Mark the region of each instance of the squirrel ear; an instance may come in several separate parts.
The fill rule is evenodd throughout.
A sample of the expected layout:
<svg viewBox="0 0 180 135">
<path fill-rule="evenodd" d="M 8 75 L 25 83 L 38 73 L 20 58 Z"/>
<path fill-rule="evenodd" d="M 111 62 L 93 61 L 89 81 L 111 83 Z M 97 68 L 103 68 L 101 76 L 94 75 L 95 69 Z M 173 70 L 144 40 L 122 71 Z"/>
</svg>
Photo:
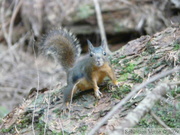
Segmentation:
<svg viewBox="0 0 180 135">
<path fill-rule="evenodd" d="M 104 49 L 102 50 L 106 50 L 106 47 L 105 40 L 102 40 L 101 45 L 101 47 Z"/>
<path fill-rule="evenodd" d="M 88 40 L 87 39 L 89 51 L 92 51 L 94 47 L 93 47 L 92 43 Z"/>
</svg>

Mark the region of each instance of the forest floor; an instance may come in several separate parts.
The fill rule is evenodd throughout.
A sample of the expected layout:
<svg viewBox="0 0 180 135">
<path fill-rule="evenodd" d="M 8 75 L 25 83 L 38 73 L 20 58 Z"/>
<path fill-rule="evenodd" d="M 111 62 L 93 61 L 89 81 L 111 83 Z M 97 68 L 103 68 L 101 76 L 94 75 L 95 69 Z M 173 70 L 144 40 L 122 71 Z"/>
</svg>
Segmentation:
<svg viewBox="0 0 180 135">
<path fill-rule="evenodd" d="M 18 74 L 22 77 L 18 76 L 24 84 L 29 84 L 29 89 L 31 89 L 28 95 L 19 107 L 17 107 L 4 118 L 1 124 L 1 130 L 5 133 L 11 133 L 32 134 L 32 129 L 34 128 L 36 133 L 43 134 L 45 133 L 50 134 L 86 134 L 118 103 L 136 86 L 147 80 L 154 75 L 161 73 L 180 65 L 180 27 L 169 27 L 163 31 L 159 32 L 152 36 L 143 36 L 135 40 L 130 41 L 122 48 L 114 53 L 110 58 L 111 62 L 116 74 L 118 81 L 121 85 L 118 87 L 112 85 L 110 79 L 105 79 L 105 82 L 100 86 L 100 90 L 103 94 L 103 97 L 99 100 L 96 99 L 92 90 L 78 93 L 74 96 L 69 113 L 65 114 L 61 113 L 60 109 L 62 105 L 62 87 L 66 85 L 64 81 L 65 75 L 61 68 L 51 64 L 51 62 L 47 62 L 39 58 L 34 57 L 32 60 L 28 59 L 28 65 L 18 65 L 15 71 L 10 70 L 9 74 L 19 71 L 18 73 L 22 73 L 23 66 L 27 74 Z M 180 74 L 177 72 L 155 81 L 139 91 L 139 92 L 120 109 L 121 113 L 116 112 L 100 129 L 98 133 L 106 133 L 115 129 L 121 122 L 126 115 L 134 110 L 138 105 L 158 84 L 163 83 L 180 82 Z M 169 128 L 180 128 L 180 108 L 179 104 L 180 98 L 180 89 L 179 85 L 177 85 L 167 92 L 165 97 L 161 98 L 150 110 L 165 123 Z M 163 126 L 154 118 L 152 114 L 147 113 L 134 128 L 162 128 Z M 28 55 L 24 54 L 25 56 L 20 59 L 19 62 L 22 60 L 27 62 Z M 32 75 L 31 68 L 36 72 Z M 51 70 L 56 67 L 57 70 Z M 29 79 L 27 83 L 25 78 Z M 16 95 L 18 92 L 18 86 Z M 37 95 L 37 89 L 39 90 Z"/>
</svg>

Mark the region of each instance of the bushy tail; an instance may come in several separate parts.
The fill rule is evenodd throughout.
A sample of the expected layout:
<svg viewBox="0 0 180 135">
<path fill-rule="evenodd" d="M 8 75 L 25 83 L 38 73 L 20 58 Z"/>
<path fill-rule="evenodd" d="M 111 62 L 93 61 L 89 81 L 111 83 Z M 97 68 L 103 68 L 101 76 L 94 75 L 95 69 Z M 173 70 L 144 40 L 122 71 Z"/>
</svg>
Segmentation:
<svg viewBox="0 0 180 135">
<path fill-rule="evenodd" d="M 81 51 L 81 47 L 78 40 L 77 39 L 73 34 L 65 29 L 61 28 L 60 28 L 58 29 L 57 29 L 50 31 L 47 35 L 43 37 L 40 47 L 42 52 L 46 54 L 47 55 L 51 55 L 55 60 L 57 62 L 61 64 L 65 70 L 66 71 L 73 66 L 78 56 L 79 58 Z"/>
</svg>

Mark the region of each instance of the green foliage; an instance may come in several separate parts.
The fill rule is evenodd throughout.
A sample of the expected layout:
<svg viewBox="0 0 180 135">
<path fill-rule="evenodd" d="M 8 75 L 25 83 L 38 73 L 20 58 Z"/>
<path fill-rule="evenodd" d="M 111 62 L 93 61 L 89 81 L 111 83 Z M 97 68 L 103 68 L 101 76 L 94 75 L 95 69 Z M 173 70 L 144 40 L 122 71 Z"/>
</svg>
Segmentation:
<svg viewBox="0 0 180 135">
<path fill-rule="evenodd" d="M 113 99 L 114 98 L 121 99 L 124 97 L 125 97 L 125 95 L 129 93 L 131 90 L 131 86 L 129 85 L 124 85 L 120 86 L 120 88 L 112 94 Z"/>
<path fill-rule="evenodd" d="M 180 87 L 176 87 L 178 88 L 174 88 L 174 89 L 170 91 L 170 95 L 173 97 L 175 97 L 180 94 Z"/>
<path fill-rule="evenodd" d="M 83 115 L 85 116 L 81 116 L 80 119 L 80 120 L 84 120 L 83 119 L 88 117 L 88 115 Z"/>
<path fill-rule="evenodd" d="M 52 134 L 52 135 L 68 135 L 66 133 L 64 134 L 61 132 L 59 133 L 54 131 Z"/>
<path fill-rule="evenodd" d="M 54 131 L 49 135 L 68 135 L 70 134 L 64 131 L 64 133 L 62 132 L 58 132 Z"/>
<path fill-rule="evenodd" d="M 131 73 L 133 70 L 134 72 L 134 69 L 136 65 L 131 63 L 129 63 L 126 68 L 125 71 Z"/>
<path fill-rule="evenodd" d="M 160 117 L 162 121 L 166 123 L 169 127 L 174 128 L 180 128 L 180 118 L 179 120 L 180 116 L 180 111 L 177 110 L 173 107 L 175 106 L 166 105 L 165 103 L 162 107 L 162 104 L 159 103 L 158 102 L 154 108 L 156 109 L 156 114 Z M 171 102 L 170 100 L 169 102 Z"/>
<path fill-rule="evenodd" d="M 144 67 L 144 76 L 147 76 L 150 72 L 150 68 L 148 67 Z"/>
<path fill-rule="evenodd" d="M 143 78 L 136 74 L 133 74 L 131 78 L 133 81 L 134 79 L 134 82 L 138 83 L 142 83 L 143 82 Z"/>
<path fill-rule="evenodd" d="M 125 59 L 121 62 L 124 64 L 128 63 L 130 60 L 126 59 Z"/>
<path fill-rule="evenodd" d="M 117 59 L 111 59 L 111 64 L 115 64 L 113 65 L 119 64 L 119 60 Z"/>
<path fill-rule="evenodd" d="M 9 133 L 13 132 L 13 127 L 12 126 L 7 129 L 2 129 L 1 128 L 0 133 Z"/>
<path fill-rule="evenodd" d="M 125 81 L 128 79 L 129 74 L 127 73 L 122 73 L 124 72 L 120 73 L 122 74 L 118 79 L 117 78 L 118 82 Z"/>
<path fill-rule="evenodd" d="M 171 62 L 167 63 L 167 61 L 163 60 L 159 62 L 153 64 L 151 68 L 154 69 L 160 67 L 158 66 L 167 65 L 169 64 L 170 65 L 169 63 Z"/>
<path fill-rule="evenodd" d="M 163 128 L 160 126 L 159 125 L 157 122 L 157 121 L 154 120 L 150 114 L 146 114 L 145 117 L 143 117 L 140 121 L 135 127 L 136 128 Z"/>
<path fill-rule="evenodd" d="M 146 51 L 144 51 L 140 54 L 143 56 L 148 56 L 150 54 Z"/>
<path fill-rule="evenodd" d="M 155 69 L 156 69 L 161 66 L 164 65 L 169 65 L 170 67 L 171 64 L 172 63 L 164 60 L 160 60 L 159 61 L 160 57 L 159 55 L 152 55 L 152 57 L 147 61 L 147 65 L 148 66 L 144 67 L 144 76 L 146 76 L 150 73 Z"/>
<path fill-rule="evenodd" d="M 152 64 L 157 62 L 157 58 L 155 57 L 151 57 L 147 63 L 148 64 Z"/>
<path fill-rule="evenodd" d="M 174 46 L 173 49 L 174 50 L 176 51 L 180 49 L 180 44 L 175 43 L 173 46 Z"/>
<path fill-rule="evenodd" d="M 180 108 L 177 107 L 177 110 L 175 107 L 168 104 L 164 102 L 159 102 L 157 103 L 156 103 L 152 109 L 152 110 L 165 124 L 171 128 L 180 128 L 180 112 L 179 110 Z M 141 120 L 136 127 L 137 128 L 163 128 L 155 121 L 150 114 L 148 114 L 143 118 Z M 173 89 L 169 92 L 167 94 L 167 102 L 171 102 L 173 105 L 174 100 L 175 100 L 179 101 L 180 99 L 174 98 L 180 94 L 180 87 L 176 87 L 178 88 Z"/>
<path fill-rule="evenodd" d="M 88 127 L 87 125 L 82 125 L 84 126 L 80 127 L 81 132 L 82 131 L 86 131 Z"/>
<path fill-rule="evenodd" d="M 131 90 L 131 86 L 134 84 L 138 83 L 142 83 L 143 79 L 141 76 L 145 77 L 146 79 L 148 75 L 152 75 L 162 71 L 164 68 L 169 67 L 169 68 L 174 66 L 174 58 L 173 60 L 169 59 L 166 59 L 166 54 L 169 54 L 169 49 L 156 52 L 156 48 L 152 45 L 151 41 L 146 44 L 146 49 L 140 55 L 139 54 L 137 59 L 133 57 L 129 56 L 123 56 L 113 60 L 115 64 L 117 63 L 120 65 L 115 65 L 118 70 L 118 82 L 125 82 L 126 84 L 130 84 L 132 85 L 123 85 L 119 87 L 116 91 L 113 91 L 112 96 L 114 98 L 121 99 L 125 97 Z M 171 128 L 180 128 L 180 104 L 178 103 L 180 100 L 180 87 L 176 87 L 168 92 L 166 96 L 168 96 L 166 98 L 168 103 L 172 102 L 172 105 L 163 102 L 163 104 L 160 102 L 155 104 L 152 110 L 163 122 Z M 143 118 L 142 118 L 138 125 L 137 124 L 136 128 L 164 128 L 149 114 L 145 114 L 147 115 Z M 170 45 L 172 45 L 172 46 L 168 46 L 172 51 L 176 59 L 176 65 L 178 65 L 178 60 L 180 63 L 180 54 L 178 54 L 174 51 L 178 51 L 180 49 L 180 45 L 179 43 L 175 43 Z M 152 89 L 156 86 L 152 83 L 146 86 L 147 89 Z M 126 107 L 130 108 L 134 105 L 131 101 L 131 103 L 126 104 Z M 173 75 L 166 79 L 173 80 Z M 177 73 L 176 72 L 177 77 L 179 75 L 179 80 L 180 78 L 180 73 Z M 139 103 L 139 101 L 135 102 L 133 103 Z M 131 79 L 133 81 L 131 84 Z M 142 70 L 137 70 L 140 69 Z M 172 49 L 173 46 L 173 50 Z M 144 72 L 144 76 L 143 75 Z"/>
<path fill-rule="evenodd" d="M 150 54 L 151 54 L 155 53 L 155 49 L 153 45 L 152 45 L 150 41 L 146 44 L 146 50 L 145 51 L 149 53 Z"/>
<path fill-rule="evenodd" d="M 125 55 L 121 55 L 119 58 L 119 59 L 123 59 L 127 57 Z"/>
<path fill-rule="evenodd" d="M 133 72 L 135 67 L 136 67 L 136 64 L 130 63 L 126 63 L 124 67 L 122 67 L 122 70 L 120 72 L 121 75 L 125 73 L 132 73 Z"/>
<path fill-rule="evenodd" d="M 39 135 L 44 135 L 44 133 L 45 123 L 42 121 L 37 122 L 39 123 L 35 123 L 35 129 L 39 131 Z M 48 128 L 47 127 L 47 129 L 48 129 Z M 46 131 L 47 133 L 47 130 Z"/>
<path fill-rule="evenodd" d="M 53 113 L 59 114 L 60 113 L 60 109 L 58 108 L 54 110 L 53 109 Z"/>
<path fill-rule="evenodd" d="M 24 128 L 29 125 L 30 122 L 31 124 L 32 118 L 30 117 L 25 117 L 24 119 L 19 122 L 18 127 L 20 128 Z"/>
</svg>

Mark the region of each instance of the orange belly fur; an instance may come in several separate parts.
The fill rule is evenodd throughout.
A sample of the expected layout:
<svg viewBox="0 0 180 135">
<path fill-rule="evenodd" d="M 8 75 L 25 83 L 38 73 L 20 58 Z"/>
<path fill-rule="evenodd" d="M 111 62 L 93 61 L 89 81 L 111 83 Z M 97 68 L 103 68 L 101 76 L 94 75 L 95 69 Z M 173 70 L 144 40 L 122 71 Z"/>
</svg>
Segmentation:
<svg viewBox="0 0 180 135">
<path fill-rule="evenodd" d="M 91 77 L 96 80 L 97 84 L 97 85 L 101 83 L 102 83 L 102 82 L 107 75 L 107 70 L 111 69 L 110 68 L 108 63 L 106 63 L 101 67 L 94 67 L 92 73 L 91 72 Z M 83 77 L 77 85 L 77 89 L 81 90 L 82 91 L 92 89 L 93 87 L 91 83 L 92 82 L 89 82 L 84 78 Z"/>
<path fill-rule="evenodd" d="M 93 87 L 91 83 L 89 82 L 84 78 L 83 79 L 82 78 L 78 84 L 77 83 L 77 88 L 82 91 L 92 89 Z M 104 78 L 106 77 L 106 74 L 101 72 L 99 73 L 93 73 L 94 75 L 95 78 L 96 76 L 97 84 L 98 84 L 102 83 Z"/>
</svg>

